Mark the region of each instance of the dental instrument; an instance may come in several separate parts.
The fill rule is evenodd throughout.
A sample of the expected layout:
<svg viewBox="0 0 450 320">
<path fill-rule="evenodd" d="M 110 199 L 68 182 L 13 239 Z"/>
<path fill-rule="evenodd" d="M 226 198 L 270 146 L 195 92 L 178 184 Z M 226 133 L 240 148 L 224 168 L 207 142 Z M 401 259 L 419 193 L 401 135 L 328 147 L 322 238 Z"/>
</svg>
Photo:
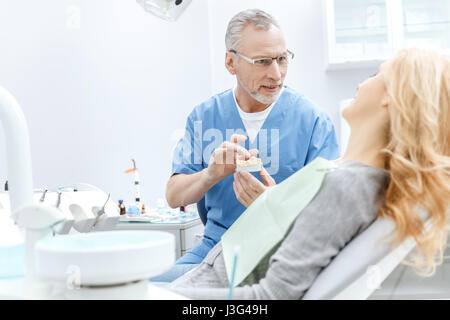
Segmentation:
<svg viewBox="0 0 450 320">
<path fill-rule="evenodd" d="M 43 192 L 39 202 L 44 202 L 46 194 L 48 190 L 46 189 L 45 188 L 44 192 Z"/>
<path fill-rule="evenodd" d="M 57 199 L 56 208 L 60 208 L 59 207 L 61 203 L 61 194 L 62 194 L 59 190 L 57 193 L 58 197 Z"/>
<path fill-rule="evenodd" d="M 91 228 L 91 232 L 94 229 L 97 224 L 99 220 L 105 213 L 105 207 L 108 202 L 108 201 L 110 198 L 110 194 L 108 194 L 108 197 L 105 203 L 101 209 L 96 212 L 93 213 L 97 215 L 96 216 L 94 222 Z"/>
</svg>

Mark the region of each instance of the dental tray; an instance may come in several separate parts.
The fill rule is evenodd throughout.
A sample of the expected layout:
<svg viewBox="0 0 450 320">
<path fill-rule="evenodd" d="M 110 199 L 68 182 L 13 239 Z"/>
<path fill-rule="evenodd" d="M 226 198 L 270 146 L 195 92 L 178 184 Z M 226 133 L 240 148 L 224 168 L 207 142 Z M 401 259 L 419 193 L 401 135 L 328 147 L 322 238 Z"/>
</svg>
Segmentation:
<svg viewBox="0 0 450 320">
<path fill-rule="evenodd" d="M 157 216 L 147 215 L 129 215 L 125 214 L 127 215 L 121 215 L 119 219 L 120 222 L 160 222 L 162 221 L 161 217 Z"/>
</svg>

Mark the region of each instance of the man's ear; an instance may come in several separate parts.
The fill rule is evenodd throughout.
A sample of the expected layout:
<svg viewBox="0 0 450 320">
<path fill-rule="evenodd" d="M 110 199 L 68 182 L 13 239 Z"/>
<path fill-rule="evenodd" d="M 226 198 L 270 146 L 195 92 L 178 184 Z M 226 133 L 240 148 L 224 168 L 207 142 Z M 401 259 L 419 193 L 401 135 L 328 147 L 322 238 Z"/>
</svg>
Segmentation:
<svg viewBox="0 0 450 320">
<path fill-rule="evenodd" d="M 235 75 L 236 73 L 236 67 L 235 65 L 236 61 L 234 55 L 230 52 L 226 52 L 225 62 L 225 66 L 231 75 Z"/>
</svg>

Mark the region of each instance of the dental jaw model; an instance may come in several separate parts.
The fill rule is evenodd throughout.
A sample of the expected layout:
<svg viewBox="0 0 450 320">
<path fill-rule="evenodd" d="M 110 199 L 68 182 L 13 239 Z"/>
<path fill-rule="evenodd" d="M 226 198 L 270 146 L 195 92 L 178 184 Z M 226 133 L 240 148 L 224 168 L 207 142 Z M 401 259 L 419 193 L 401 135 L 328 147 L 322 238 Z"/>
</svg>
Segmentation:
<svg viewBox="0 0 450 320">
<path fill-rule="evenodd" d="M 250 159 L 246 160 L 237 159 L 236 162 L 236 172 L 243 171 L 252 172 L 256 172 L 261 170 L 262 162 L 260 158 L 257 158 L 253 156 Z"/>
</svg>

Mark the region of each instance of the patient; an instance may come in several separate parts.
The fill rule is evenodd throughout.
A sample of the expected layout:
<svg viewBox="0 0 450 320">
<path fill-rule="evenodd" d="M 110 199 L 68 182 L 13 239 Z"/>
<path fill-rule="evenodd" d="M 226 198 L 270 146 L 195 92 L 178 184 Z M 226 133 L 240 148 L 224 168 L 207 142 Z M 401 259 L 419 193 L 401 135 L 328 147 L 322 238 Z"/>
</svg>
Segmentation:
<svg viewBox="0 0 450 320">
<path fill-rule="evenodd" d="M 434 53 L 416 49 L 402 50 L 392 59 L 382 64 L 376 74 L 357 86 L 357 94 L 350 106 L 345 109 L 343 114 L 351 128 L 351 135 L 345 155 L 336 161 L 338 169 L 327 174 L 319 191 L 314 198 L 299 214 L 284 239 L 270 253 L 267 259 L 263 259 L 248 277 L 233 290 L 233 299 L 301 299 L 320 273 L 349 241 L 362 232 L 378 217 L 386 217 L 396 222 L 396 233 L 391 245 L 395 245 L 411 236 L 418 242 L 415 267 L 428 275 L 433 275 L 437 264 L 441 263 L 446 243 L 448 220 L 450 208 L 450 64 L 449 60 Z M 220 241 L 198 267 L 171 283 L 168 288 L 188 297 L 196 299 L 226 299 L 228 291 L 228 281 Z M 430 232 L 424 232 L 424 224 L 418 213 L 419 206 L 426 210 L 433 223 Z M 239 192 L 235 190 L 238 200 L 246 197 Z M 247 194 L 245 201 L 248 206 L 254 199 L 249 199 Z M 253 226 L 249 226 L 249 235 Z"/>
</svg>

